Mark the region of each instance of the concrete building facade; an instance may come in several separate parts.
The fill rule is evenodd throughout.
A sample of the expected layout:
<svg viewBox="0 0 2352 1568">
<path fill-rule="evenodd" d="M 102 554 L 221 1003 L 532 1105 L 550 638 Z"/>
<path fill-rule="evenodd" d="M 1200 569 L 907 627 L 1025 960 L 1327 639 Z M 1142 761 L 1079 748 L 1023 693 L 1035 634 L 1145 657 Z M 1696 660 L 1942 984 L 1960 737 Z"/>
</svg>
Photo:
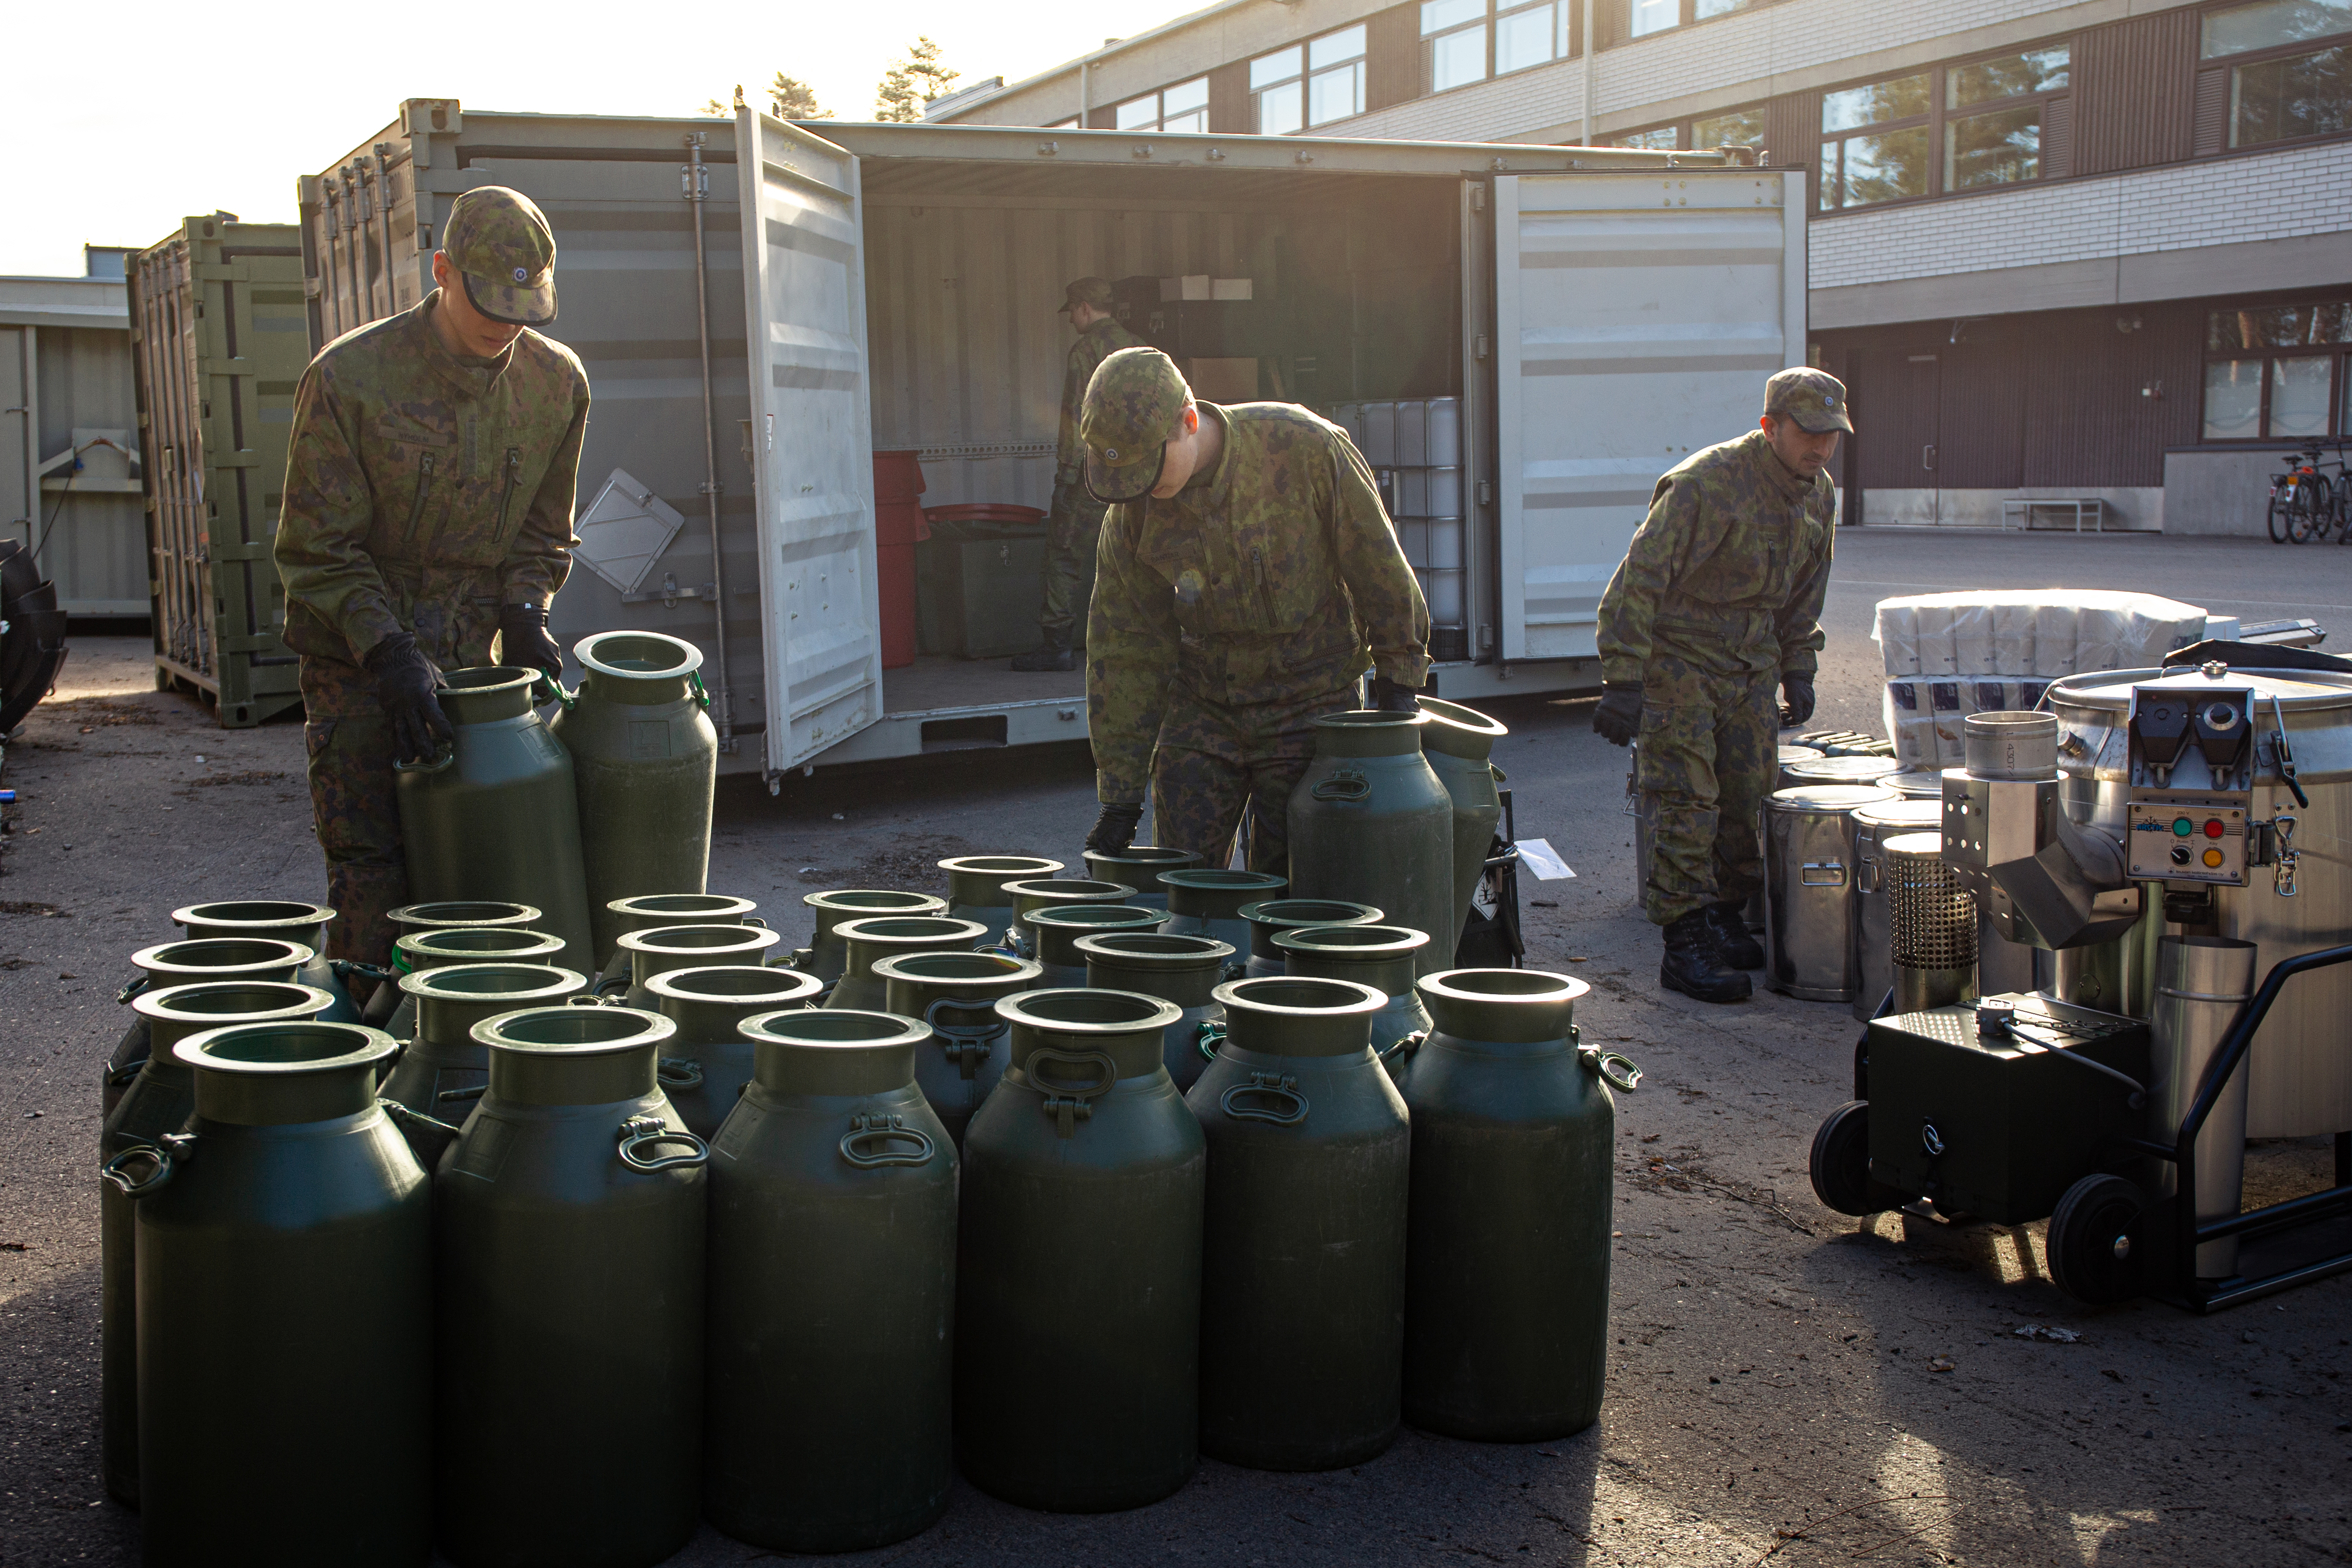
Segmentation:
<svg viewBox="0 0 2352 1568">
<path fill-rule="evenodd" d="M 1848 519 L 1868 523 L 2077 526 L 2079 499 L 2105 528 L 2261 535 L 2270 476 L 2288 449 L 2352 437 L 2352 0 L 1228 0 L 1031 78 L 939 106 L 941 120 L 1215 137 L 1293 131 L 1370 138 L 1757 149 L 1769 165 L 1807 171 L 1811 213 L 1809 313 L 1815 359 L 1851 382 L 1860 434 L 1844 458 Z"/>
</svg>

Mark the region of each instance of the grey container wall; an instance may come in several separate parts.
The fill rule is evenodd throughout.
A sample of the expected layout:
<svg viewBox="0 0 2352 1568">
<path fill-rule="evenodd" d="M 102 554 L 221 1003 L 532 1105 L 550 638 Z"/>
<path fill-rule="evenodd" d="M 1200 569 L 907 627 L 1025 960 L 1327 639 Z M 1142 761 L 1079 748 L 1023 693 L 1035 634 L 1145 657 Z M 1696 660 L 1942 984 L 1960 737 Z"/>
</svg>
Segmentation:
<svg viewBox="0 0 2352 1568">
<path fill-rule="evenodd" d="M 744 422 L 750 417 L 741 246 L 732 120 L 467 112 L 449 99 L 405 100 L 395 120 L 323 172 L 299 180 L 302 267 L 314 289 L 309 335 L 313 350 L 352 329 L 414 306 L 431 289 L 430 257 L 455 197 L 470 188 L 500 183 L 524 192 L 545 211 L 556 237 L 560 318 L 549 334 L 581 354 L 595 402 L 582 452 L 577 502 L 583 523 L 617 470 L 629 480 L 607 505 L 636 505 L 646 494 L 684 518 L 670 544 L 627 596 L 580 559 L 551 609 L 551 632 L 565 648 L 595 631 L 648 630 L 684 639 L 704 652 L 704 684 L 719 695 L 712 604 L 701 595 L 714 580 L 709 545 L 693 224 L 699 210 L 706 247 L 719 505 L 727 595 L 729 674 L 737 747 L 719 759 L 722 771 L 759 767 L 764 710 L 759 549 Z M 681 200 L 686 134 L 707 132 L 708 200 Z M 593 528 L 583 532 L 585 555 L 597 553 Z"/>
<path fill-rule="evenodd" d="M 28 277 L 0 279 L 0 408 L 22 413 L 0 421 L 0 539 L 40 547 L 35 561 L 41 576 L 55 582 L 58 607 L 69 615 L 146 615 L 149 610 L 147 549 L 132 454 L 139 453 L 124 286 L 118 277 Z"/>
<path fill-rule="evenodd" d="M 217 214 L 186 219 L 181 230 L 131 259 L 127 270 L 158 685 L 191 688 L 211 701 L 226 727 L 252 726 L 299 704 L 297 658 L 282 641 L 285 601 L 273 557 L 297 386 L 310 356 L 299 233 L 293 225 L 243 223 Z"/>
</svg>

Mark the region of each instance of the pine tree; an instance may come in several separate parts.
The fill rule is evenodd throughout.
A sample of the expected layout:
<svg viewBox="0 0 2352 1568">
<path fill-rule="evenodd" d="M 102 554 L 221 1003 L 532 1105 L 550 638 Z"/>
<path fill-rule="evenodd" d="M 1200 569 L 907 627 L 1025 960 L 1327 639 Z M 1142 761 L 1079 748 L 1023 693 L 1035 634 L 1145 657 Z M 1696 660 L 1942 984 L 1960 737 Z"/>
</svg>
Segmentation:
<svg viewBox="0 0 2352 1568">
<path fill-rule="evenodd" d="M 814 89 L 809 84 L 779 71 L 769 88 L 770 111 L 780 120 L 818 120 L 834 118 L 834 112 L 821 106 Z M 713 98 L 706 101 L 700 111 L 707 115 L 720 117 L 730 115 L 733 110 Z M 738 102 L 741 100 L 741 89 L 739 86 L 736 91 Z"/>
<path fill-rule="evenodd" d="M 925 106 L 945 95 L 961 73 L 942 64 L 940 46 L 926 36 L 919 37 L 904 57 L 892 65 L 877 89 L 877 120 L 891 123 L 913 123 L 921 120 Z"/>
</svg>

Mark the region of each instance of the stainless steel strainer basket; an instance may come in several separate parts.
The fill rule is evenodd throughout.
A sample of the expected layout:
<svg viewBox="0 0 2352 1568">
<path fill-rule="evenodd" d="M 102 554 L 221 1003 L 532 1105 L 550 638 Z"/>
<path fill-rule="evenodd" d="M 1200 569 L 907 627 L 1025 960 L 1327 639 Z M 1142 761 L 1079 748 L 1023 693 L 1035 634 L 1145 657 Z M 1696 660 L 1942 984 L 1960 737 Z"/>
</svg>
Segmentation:
<svg viewBox="0 0 2352 1568">
<path fill-rule="evenodd" d="M 1879 844 L 1884 876 L 1891 894 L 1891 940 L 1896 1011 L 1916 1011 L 1969 1000 L 1977 995 L 1978 918 L 1974 897 L 1941 859 L 1941 832 L 1924 831 L 1895 835 Z"/>
</svg>

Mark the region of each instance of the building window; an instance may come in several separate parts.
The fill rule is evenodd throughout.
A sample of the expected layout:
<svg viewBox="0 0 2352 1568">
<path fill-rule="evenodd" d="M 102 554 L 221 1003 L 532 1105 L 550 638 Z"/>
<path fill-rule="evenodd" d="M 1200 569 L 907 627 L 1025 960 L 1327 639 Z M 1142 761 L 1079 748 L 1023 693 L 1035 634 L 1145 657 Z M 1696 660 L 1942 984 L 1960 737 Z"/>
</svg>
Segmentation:
<svg viewBox="0 0 2352 1568">
<path fill-rule="evenodd" d="M 2347 359 L 2342 347 L 2352 343 L 2352 301 L 2252 307 L 2210 313 L 2204 371 L 2203 436 L 2206 441 L 2326 438 L 2332 429 L 2352 431 L 2352 411 L 2343 407 Z"/>
<path fill-rule="evenodd" d="M 1768 3 L 1768 0 L 1629 0 L 1628 23 L 1630 37 L 1639 37 L 1748 9 Z"/>
<path fill-rule="evenodd" d="M 1122 131 L 1161 131 L 1175 133 L 1207 131 L 1208 78 L 1202 77 L 1118 105 L 1115 113 L 1116 128 Z"/>
<path fill-rule="evenodd" d="M 1678 127 L 1671 125 L 1647 130 L 1620 133 L 1601 139 L 1601 145 L 1632 149 L 1674 151 L 1679 146 Z"/>
<path fill-rule="evenodd" d="M 2241 147 L 2352 131 L 2352 41 L 2313 49 L 2313 42 L 2352 33 L 2352 0 L 2259 0 L 2255 3 L 2209 13 L 2201 20 L 2200 54 L 2203 60 L 2231 59 L 2229 146 Z"/>
<path fill-rule="evenodd" d="M 1929 193 L 1929 141 L 1930 74 L 1922 73 L 1874 84 L 1831 92 L 1823 95 L 1821 207 L 1828 211 Z"/>
<path fill-rule="evenodd" d="M 1764 134 L 1764 110 L 1759 107 L 1697 120 L 1694 123 L 1691 145 L 1694 149 L 1707 150 L 1722 147 L 1761 147 Z"/>
<path fill-rule="evenodd" d="M 1424 0 L 1421 6 L 1423 89 L 1428 92 L 1438 92 L 1543 65 L 1568 55 L 1566 0 L 1542 0 L 1531 5 L 1519 0 Z"/>
<path fill-rule="evenodd" d="M 1559 30 L 1565 25 L 1565 7 L 1549 2 L 1507 8 L 1507 2 L 1498 5 L 1495 24 L 1495 74 L 1499 76 L 1549 63 L 1564 52 Z"/>
<path fill-rule="evenodd" d="M 1364 112 L 1366 27 L 1360 24 L 1250 61 L 1250 79 L 1257 132 L 1269 135 L 1288 134 Z M 1202 130 L 1205 126 L 1206 79 L 1202 78 Z"/>
<path fill-rule="evenodd" d="M 2042 128 L 2049 97 L 2069 86 L 2070 52 L 2065 45 L 1980 60 L 1946 69 L 1944 188 L 1948 191 L 2032 180 L 2041 176 Z"/>
</svg>

